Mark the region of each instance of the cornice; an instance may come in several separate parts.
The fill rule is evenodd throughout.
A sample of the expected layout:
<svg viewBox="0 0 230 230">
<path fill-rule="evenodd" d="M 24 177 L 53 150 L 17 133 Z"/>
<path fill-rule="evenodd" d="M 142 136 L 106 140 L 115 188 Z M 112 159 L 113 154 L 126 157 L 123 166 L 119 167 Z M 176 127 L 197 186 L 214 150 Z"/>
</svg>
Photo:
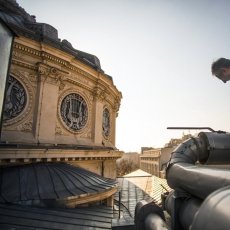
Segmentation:
<svg viewBox="0 0 230 230">
<path fill-rule="evenodd" d="M 52 62 L 72 71 L 82 75 L 91 79 L 95 79 L 95 76 L 94 76 L 79 68 L 70 63 L 70 62 L 60 58 L 45 51 L 41 51 L 16 42 L 14 42 L 14 46 L 13 44 L 14 49 L 13 53 L 15 57 L 19 56 L 19 51 L 30 56 L 34 56 L 39 58 L 43 60 L 46 60 Z"/>
<path fill-rule="evenodd" d="M 18 66 L 28 69 L 36 71 L 38 69 L 33 65 L 31 65 L 22 61 L 17 61 L 19 60 L 12 59 L 12 63 Z"/>
<path fill-rule="evenodd" d="M 94 76 L 70 63 L 75 61 L 75 59 L 69 62 L 47 52 L 43 50 L 39 51 L 35 49 L 19 43 L 15 42 L 14 44 L 13 59 L 12 63 L 21 67 L 29 69 L 34 71 L 38 71 L 40 81 L 46 81 L 52 84 L 59 85 L 60 89 L 64 89 L 67 82 L 71 84 L 76 85 L 85 89 L 91 92 L 94 97 L 102 101 L 105 100 L 110 104 L 114 111 L 119 111 L 120 103 L 122 96 L 121 94 L 111 80 L 107 79 L 103 73 L 99 73 Z M 41 61 L 36 64 L 32 65 L 23 60 L 23 55 L 33 56 L 38 57 L 36 58 Z M 61 71 L 60 68 L 53 67 L 48 64 L 46 64 L 52 62 L 63 68 Z"/>
<path fill-rule="evenodd" d="M 13 163 L 13 164 L 18 163 L 18 164 L 22 163 L 43 162 L 73 162 L 77 161 L 78 162 L 90 160 L 100 160 L 98 161 L 107 160 L 116 160 L 122 157 L 123 152 L 118 150 L 79 150 L 57 149 L 50 149 L 46 148 L 42 149 L 27 149 L 21 148 L 23 149 L 13 148 L 0 148 L 0 165 L 8 164 Z"/>
<path fill-rule="evenodd" d="M 110 94 L 112 94 L 117 97 L 118 92 L 120 95 L 120 93 L 116 88 L 116 87 L 111 80 L 107 79 L 107 78 L 103 73 L 99 73 L 95 75 L 93 75 L 79 68 L 75 65 L 70 63 L 75 61 L 75 59 L 72 59 L 71 62 L 67 61 L 48 52 L 43 50 L 41 51 L 27 46 L 23 44 L 17 43 L 19 42 L 14 42 L 13 59 L 13 63 L 16 65 L 26 68 L 34 70 L 37 70 L 37 67 L 27 63 L 23 62 L 23 54 L 25 55 L 37 57 L 43 63 L 46 61 L 51 62 L 58 65 L 63 68 L 66 69 L 66 73 L 69 78 L 65 79 L 73 84 L 74 78 L 77 78 L 77 82 L 81 82 L 77 84 L 79 84 L 89 90 L 89 87 L 86 86 L 86 84 L 89 85 L 88 82 L 92 82 L 97 85 L 101 85 L 105 87 L 106 88 L 110 87 Z M 84 78 L 81 79 L 85 79 L 84 82 L 78 78 L 76 77 L 80 75 Z M 72 75 L 76 75 L 77 76 L 69 77 Z M 92 71 L 96 71 L 93 68 Z M 89 68 L 88 65 L 87 68 Z M 73 73 L 75 74 L 70 74 Z"/>
<path fill-rule="evenodd" d="M 30 47 L 26 46 L 16 42 L 14 42 L 13 47 L 15 50 L 19 50 L 24 53 L 36 56 L 41 57 L 41 51 L 39 51 Z"/>
</svg>

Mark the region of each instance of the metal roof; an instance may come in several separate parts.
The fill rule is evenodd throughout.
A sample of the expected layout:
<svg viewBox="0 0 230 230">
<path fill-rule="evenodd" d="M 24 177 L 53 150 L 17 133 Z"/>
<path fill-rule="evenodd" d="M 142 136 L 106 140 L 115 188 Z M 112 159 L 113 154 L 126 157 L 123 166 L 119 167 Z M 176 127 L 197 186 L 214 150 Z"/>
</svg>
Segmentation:
<svg viewBox="0 0 230 230">
<path fill-rule="evenodd" d="M 135 207 L 138 202 L 142 200 L 152 201 L 153 200 L 157 205 L 161 205 L 162 200 L 161 199 L 161 194 L 167 191 L 171 191 L 171 189 L 168 185 L 166 179 L 156 177 L 139 169 L 135 171 L 122 177 L 118 177 L 118 179 L 120 190 L 116 192 L 115 197 L 115 201 L 119 201 L 119 194 L 120 192 L 121 203 L 123 207 L 123 214 L 122 214 L 124 218 L 133 217 L 135 212 Z"/>
<path fill-rule="evenodd" d="M 113 215 L 112 208 L 107 207 L 103 206 L 95 207 L 80 208 L 68 209 L 49 209 L 30 207 L 31 206 L 10 205 L 0 204 L 0 229 L 3 230 L 23 230 L 36 230 L 40 229 L 59 230 L 76 230 L 105 229 L 111 229 L 111 223 Z"/>
<path fill-rule="evenodd" d="M 32 164 L 3 167 L 0 167 L 0 203 L 23 203 L 23 201 L 46 200 L 52 200 L 63 199 L 69 197 L 77 197 L 90 195 L 100 193 L 117 186 L 116 180 L 105 178 L 82 168 L 64 163 L 32 163 Z"/>
</svg>

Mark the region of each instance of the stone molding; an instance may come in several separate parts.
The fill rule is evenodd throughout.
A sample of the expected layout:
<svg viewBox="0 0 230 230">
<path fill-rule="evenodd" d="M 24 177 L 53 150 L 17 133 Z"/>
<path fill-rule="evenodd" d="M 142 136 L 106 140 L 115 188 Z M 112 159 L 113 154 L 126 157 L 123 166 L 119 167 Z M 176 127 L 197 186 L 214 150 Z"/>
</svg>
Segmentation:
<svg viewBox="0 0 230 230">
<path fill-rule="evenodd" d="M 85 89 L 91 90 L 94 95 L 98 97 L 102 100 L 105 99 L 114 107 L 114 110 L 118 111 L 119 109 L 120 101 L 122 97 L 121 93 L 117 89 L 114 85 L 112 81 L 106 75 L 102 73 L 97 74 L 95 70 L 90 70 L 91 74 L 85 71 L 76 66 L 78 60 L 72 59 L 69 61 L 62 59 L 43 50 L 38 50 L 34 48 L 29 47 L 23 44 L 19 43 L 19 39 L 18 42 L 14 42 L 13 57 L 12 63 L 18 66 L 40 72 L 39 73 L 40 77 L 42 76 L 44 79 L 39 80 L 45 80 L 47 76 L 51 75 L 49 80 L 51 84 L 59 84 L 62 90 L 65 86 L 64 81 L 86 88 Z M 32 65 L 22 60 L 25 56 L 29 56 L 37 58 L 41 62 L 36 65 Z M 65 71 L 61 71 L 58 69 L 45 64 L 43 63 L 53 63 L 65 69 Z M 99 93 L 97 88 L 99 88 L 103 91 Z M 102 89 L 110 88 L 110 91 Z M 42 45 L 45 46 L 41 49 L 45 49 L 46 45 Z M 113 103 L 117 104 L 113 106 Z"/>
<path fill-rule="evenodd" d="M 38 162 L 76 162 L 97 160 L 101 161 L 108 160 L 116 160 L 121 157 L 122 157 L 123 153 L 122 151 L 116 150 L 82 150 L 60 149 L 52 149 L 46 148 L 40 149 L 14 148 L 0 148 L 0 165 L 10 164 L 10 163 L 14 164 Z"/>
</svg>

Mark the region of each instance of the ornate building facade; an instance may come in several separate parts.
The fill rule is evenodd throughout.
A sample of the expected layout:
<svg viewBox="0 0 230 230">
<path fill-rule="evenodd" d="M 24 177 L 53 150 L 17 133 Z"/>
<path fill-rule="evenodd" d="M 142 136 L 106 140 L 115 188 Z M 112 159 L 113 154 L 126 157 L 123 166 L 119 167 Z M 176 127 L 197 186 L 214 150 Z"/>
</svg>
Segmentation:
<svg viewBox="0 0 230 230">
<path fill-rule="evenodd" d="M 115 148 L 116 120 L 122 95 L 115 86 L 111 77 L 102 70 L 99 59 L 95 56 L 75 49 L 68 41 L 59 39 L 57 30 L 48 24 L 36 22 L 35 17 L 30 15 L 14 1 L 10 0 L 4 1 L 0 0 L 0 18 L 14 30 L 17 36 L 14 40 L 12 59 L 9 78 L 6 91 L 0 149 L 0 166 L 24 166 L 29 164 L 54 163 L 66 163 L 77 166 L 103 177 L 116 179 L 116 160 L 121 157 L 123 152 Z M 117 190 L 113 183 L 113 189 L 105 195 L 101 193 L 94 197 L 91 201 L 101 200 L 112 195 Z"/>
</svg>

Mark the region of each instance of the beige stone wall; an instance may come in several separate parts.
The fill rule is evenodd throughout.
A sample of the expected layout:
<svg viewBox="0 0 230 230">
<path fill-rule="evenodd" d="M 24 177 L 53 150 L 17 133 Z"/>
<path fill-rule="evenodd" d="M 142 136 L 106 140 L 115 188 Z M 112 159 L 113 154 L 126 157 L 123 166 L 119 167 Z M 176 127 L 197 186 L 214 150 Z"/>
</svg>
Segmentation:
<svg viewBox="0 0 230 230">
<path fill-rule="evenodd" d="M 116 174 L 116 161 L 112 160 L 105 160 L 104 163 L 104 176 L 107 177 L 115 179 L 117 175 Z"/>
<path fill-rule="evenodd" d="M 115 179 L 117 175 L 116 174 L 116 165 L 114 160 L 93 160 L 89 161 L 82 161 L 72 162 L 72 164 L 76 165 L 93 172 L 97 174 L 108 178 L 112 178 Z"/>
<path fill-rule="evenodd" d="M 160 172 L 159 171 L 160 167 L 160 163 L 161 149 L 159 148 L 156 149 L 146 150 L 143 151 L 143 154 L 140 155 L 140 167 L 142 170 L 147 172 L 151 174 L 159 177 Z"/>
<path fill-rule="evenodd" d="M 93 68 L 78 60 L 73 56 L 62 51 L 44 44 L 22 37 L 17 37 L 14 42 L 12 59 L 12 63 L 10 69 L 10 75 L 19 82 L 25 90 L 27 99 L 26 105 L 19 115 L 3 122 L 3 127 L 1 137 L 1 141 L 9 144 L 18 144 L 22 146 L 25 144 L 33 144 L 36 148 L 26 149 L 21 148 L 9 149 L 0 148 L 0 165 L 11 164 L 20 164 L 36 162 L 69 162 L 89 170 L 103 176 L 111 178 L 116 178 L 116 160 L 122 156 L 122 152 L 114 150 L 105 151 L 103 147 L 115 147 L 115 133 L 116 119 L 122 95 L 107 75 Z M 83 128 L 77 131 L 72 130 L 63 120 L 61 116 L 61 107 L 63 99 L 70 94 L 77 94 L 83 99 L 87 107 L 88 116 L 85 124 Z M 110 115 L 110 132 L 108 136 L 103 135 L 102 127 L 103 117 L 103 111 L 106 107 Z M 90 151 L 63 149 L 54 149 L 59 145 L 67 145 L 72 146 L 82 146 L 93 147 Z M 44 146 L 40 150 L 38 146 Z"/>
<path fill-rule="evenodd" d="M 26 38 L 20 37 L 15 39 L 11 69 L 11 75 L 18 80 L 22 84 L 26 91 L 27 97 L 27 104 L 24 110 L 19 116 L 3 123 L 2 141 L 17 143 L 39 143 L 62 144 L 73 144 L 97 146 L 115 146 L 115 122 L 121 98 L 121 94 L 110 79 L 104 74 L 79 61 L 72 56 L 59 50 Z M 77 132 L 69 129 L 63 121 L 60 115 L 60 109 L 62 98 L 71 93 L 77 93 L 85 100 L 88 110 L 88 117 L 87 122 L 83 129 Z M 107 137 L 103 136 L 102 129 L 103 108 L 107 107 L 110 113 L 110 135 Z"/>
<path fill-rule="evenodd" d="M 163 147 L 165 148 L 161 148 L 143 151 L 143 154 L 140 155 L 140 168 L 145 171 L 152 174 L 153 175 L 164 178 L 165 176 L 163 171 L 161 171 L 165 166 L 169 160 L 172 152 L 174 148 L 172 147 Z"/>
<path fill-rule="evenodd" d="M 78 166 L 90 171 L 95 173 L 99 175 L 102 175 L 102 161 L 100 160 L 89 160 L 85 161 L 80 161 L 72 162 L 70 163 L 76 166 Z"/>
</svg>

